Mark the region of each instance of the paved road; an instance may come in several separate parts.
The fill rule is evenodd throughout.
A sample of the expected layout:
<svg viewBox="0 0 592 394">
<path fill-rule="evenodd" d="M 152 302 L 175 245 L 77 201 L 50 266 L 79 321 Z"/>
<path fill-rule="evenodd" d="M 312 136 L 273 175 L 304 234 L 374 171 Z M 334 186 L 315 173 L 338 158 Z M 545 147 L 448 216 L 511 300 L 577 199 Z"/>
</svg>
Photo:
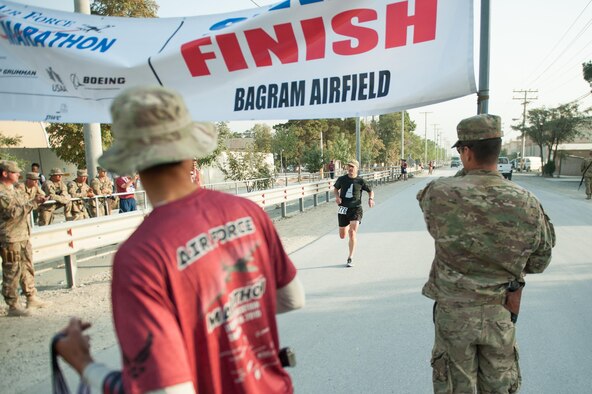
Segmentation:
<svg viewBox="0 0 592 394">
<path fill-rule="evenodd" d="M 348 244 L 337 236 L 337 229 L 291 255 L 296 265 L 307 292 L 307 304 L 304 310 L 279 316 L 282 345 L 296 349 L 298 366 L 291 370 L 297 393 L 431 393 L 431 371 L 429 360 L 433 337 L 431 318 L 432 302 L 419 294 L 426 279 L 433 256 L 432 240 L 427 233 L 415 197 L 417 191 L 427 183 L 428 178 L 416 178 L 405 183 L 391 195 L 381 195 L 379 189 L 375 198 L 381 202 L 375 209 L 366 210 L 360 232 L 354 268 L 344 268 Z M 529 276 L 518 326 L 524 394 L 575 394 L 592 392 L 592 320 L 589 303 L 592 298 L 592 253 L 589 245 L 592 238 L 592 202 L 583 199 L 584 192 L 577 192 L 577 180 L 573 178 L 550 180 L 526 174 L 515 174 L 514 181 L 533 191 L 541 200 L 555 225 L 558 242 L 551 265 L 545 274 Z M 115 366 L 119 363 L 117 350 L 114 346 L 97 354 L 97 358 Z"/>
<path fill-rule="evenodd" d="M 347 246 L 335 233 L 328 234 L 314 243 L 292 255 L 307 291 L 307 305 L 304 310 L 280 317 L 282 344 L 293 346 L 297 351 L 298 366 L 291 371 L 298 393 L 431 393 L 429 358 L 433 339 L 433 327 L 431 321 L 432 302 L 419 294 L 426 279 L 434 251 L 415 198 L 416 193 L 429 179 L 421 178 L 389 196 L 377 195 L 383 204 L 365 213 L 354 268 L 344 268 Z M 577 179 L 549 180 L 527 174 L 514 176 L 514 181 L 531 190 L 540 198 L 556 227 L 558 242 L 551 265 L 545 274 L 529 276 L 518 327 L 524 393 L 592 393 L 592 320 L 589 303 L 592 296 L 592 253 L 589 245 L 592 238 L 592 203 L 583 199 L 584 192 L 577 192 Z"/>
</svg>

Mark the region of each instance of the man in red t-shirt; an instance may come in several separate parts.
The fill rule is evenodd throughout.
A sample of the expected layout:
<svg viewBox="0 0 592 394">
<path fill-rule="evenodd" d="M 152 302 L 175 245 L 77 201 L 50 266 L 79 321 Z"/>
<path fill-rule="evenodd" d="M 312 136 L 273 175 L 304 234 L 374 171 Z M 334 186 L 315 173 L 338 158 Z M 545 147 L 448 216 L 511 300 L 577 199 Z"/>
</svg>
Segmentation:
<svg viewBox="0 0 592 394">
<path fill-rule="evenodd" d="M 134 193 L 136 189 L 139 177 L 137 174 L 133 176 L 128 176 L 126 175 L 118 177 L 115 181 L 116 189 L 116 193 L 128 193 L 126 194 L 120 194 L 119 196 L 120 212 L 129 212 L 137 210 L 137 205 Z"/>
<path fill-rule="evenodd" d="M 182 99 L 176 92 L 160 87 L 128 89 L 115 99 L 112 105 L 114 144 L 99 160 L 100 165 L 119 174 L 138 171 L 148 197 L 155 208 L 117 252 L 113 264 L 112 297 L 113 317 L 123 359 L 123 372 L 113 371 L 93 361 L 89 351 L 88 339 L 82 333 L 90 325 L 74 318 L 65 330 L 66 337 L 57 343 L 56 351 L 80 373 L 88 384 L 106 393 L 118 392 L 137 393 L 151 392 L 210 393 L 293 393 L 291 379 L 282 366 L 276 314 L 304 306 L 304 293 L 293 264 L 283 249 L 280 239 L 267 215 L 255 204 L 243 198 L 199 188 L 186 174 L 191 170 L 194 157 L 206 157 L 216 147 L 216 134 L 212 125 L 193 123 Z M 153 141 L 147 153 L 145 140 Z"/>
</svg>

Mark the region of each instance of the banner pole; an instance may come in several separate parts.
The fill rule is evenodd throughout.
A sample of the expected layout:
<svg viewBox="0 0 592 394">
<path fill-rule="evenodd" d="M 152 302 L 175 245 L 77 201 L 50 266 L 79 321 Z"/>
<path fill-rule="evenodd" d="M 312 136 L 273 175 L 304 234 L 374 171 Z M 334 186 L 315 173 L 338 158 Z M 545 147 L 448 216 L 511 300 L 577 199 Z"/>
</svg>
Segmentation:
<svg viewBox="0 0 592 394">
<path fill-rule="evenodd" d="M 478 114 L 488 114 L 489 90 L 489 74 L 490 52 L 490 0 L 481 0 L 481 10 L 480 33 L 480 53 L 479 76 L 478 107 Z"/>
<path fill-rule="evenodd" d="M 86 164 L 89 176 L 88 179 L 91 180 L 96 176 L 96 168 L 98 164 L 98 159 L 102 154 L 102 142 L 100 124 L 98 123 L 89 123 L 83 125 L 85 153 Z M 74 0 L 74 4 L 75 12 L 90 15 L 90 5 L 89 0 Z"/>
</svg>

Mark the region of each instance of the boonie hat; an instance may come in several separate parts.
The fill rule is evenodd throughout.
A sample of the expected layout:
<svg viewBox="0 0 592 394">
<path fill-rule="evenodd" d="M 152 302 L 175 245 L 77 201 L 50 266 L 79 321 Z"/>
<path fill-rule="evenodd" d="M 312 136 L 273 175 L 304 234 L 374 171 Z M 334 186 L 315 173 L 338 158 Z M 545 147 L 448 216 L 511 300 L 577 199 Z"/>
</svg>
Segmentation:
<svg viewBox="0 0 592 394">
<path fill-rule="evenodd" d="M 359 168 L 359 162 L 357 160 L 353 159 L 351 160 L 349 160 L 347 164 L 349 166 L 353 166 L 357 168 Z"/>
<path fill-rule="evenodd" d="M 27 172 L 26 177 L 26 179 L 35 180 L 39 180 L 40 178 L 38 173 L 34 172 Z"/>
<path fill-rule="evenodd" d="M 217 133 L 213 124 L 193 122 L 182 97 L 173 90 L 158 86 L 152 87 L 136 87 L 125 90 L 115 98 L 111 106 L 113 145 L 99 159 L 100 166 L 119 174 L 131 174 L 157 165 L 195 158 L 202 158 L 213 152 L 217 145 Z"/>
<path fill-rule="evenodd" d="M 458 146 L 462 143 L 460 142 L 471 141 L 476 141 L 503 137 L 503 132 L 501 129 L 501 119 L 498 115 L 485 114 L 481 114 L 461 120 L 457 126 L 458 141 L 451 147 L 454 148 Z"/>
<path fill-rule="evenodd" d="M 1 162 L 0 160 L 0 171 L 5 171 L 14 173 L 18 173 L 22 172 L 22 169 L 20 169 L 17 163 L 13 161 L 6 160 L 2 160 Z"/>
<path fill-rule="evenodd" d="M 65 175 L 65 173 L 59 168 L 52 168 L 50 171 L 50 176 L 57 175 Z"/>
<path fill-rule="evenodd" d="M 108 171 L 104 168 L 100 166 L 98 166 L 96 167 L 97 171 L 97 172 L 101 172 L 101 171 L 105 172 Z"/>
<path fill-rule="evenodd" d="M 80 169 L 78 170 L 77 171 L 77 176 L 80 177 L 88 177 L 88 171 L 85 169 Z"/>
</svg>

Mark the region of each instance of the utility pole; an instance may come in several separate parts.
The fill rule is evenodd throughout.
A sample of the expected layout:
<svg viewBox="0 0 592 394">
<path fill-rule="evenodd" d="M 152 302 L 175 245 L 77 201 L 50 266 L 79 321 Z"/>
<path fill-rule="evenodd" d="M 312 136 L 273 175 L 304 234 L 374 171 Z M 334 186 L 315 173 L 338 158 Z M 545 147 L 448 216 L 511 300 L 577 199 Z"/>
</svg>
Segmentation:
<svg viewBox="0 0 592 394">
<path fill-rule="evenodd" d="M 490 52 L 490 0 L 481 0 L 480 47 L 479 78 L 478 105 L 477 114 L 488 114 L 489 92 L 489 74 Z"/>
<path fill-rule="evenodd" d="M 91 180 L 96 176 L 96 168 L 98 164 L 98 158 L 103 154 L 102 146 L 102 142 L 100 124 L 98 123 L 89 123 L 83 124 L 83 128 L 86 164 L 89 176 L 88 179 Z M 89 0 L 74 0 L 75 12 L 79 13 L 90 14 L 90 5 Z"/>
<path fill-rule="evenodd" d="M 404 117 L 405 111 L 402 111 L 401 114 L 401 159 L 403 159 L 405 158 L 404 153 Z"/>
<path fill-rule="evenodd" d="M 356 117 L 356 158 L 360 165 L 361 167 L 361 151 L 360 132 L 360 116 Z"/>
<path fill-rule="evenodd" d="M 516 94 L 523 94 L 523 97 L 513 97 L 514 100 L 522 100 L 523 109 L 522 128 L 521 133 L 522 131 L 522 150 L 520 164 L 520 168 L 522 172 L 524 169 L 525 145 L 526 136 L 525 131 L 526 105 L 532 102 L 528 100 L 535 100 L 539 97 L 529 97 L 529 93 L 538 93 L 538 90 L 512 90 Z"/>
<path fill-rule="evenodd" d="M 434 137 L 435 153 L 434 151 L 435 156 L 437 156 L 438 145 L 437 144 L 437 126 L 439 126 L 439 124 L 430 124 L 433 126 L 434 130 Z M 437 164 L 437 158 L 435 157 L 434 158 L 434 159 L 436 163 L 434 164 Z"/>
<path fill-rule="evenodd" d="M 424 114 L 424 164 L 423 162 L 424 167 L 424 169 L 427 164 L 427 115 L 433 112 L 420 112 L 420 114 Z"/>
</svg>

